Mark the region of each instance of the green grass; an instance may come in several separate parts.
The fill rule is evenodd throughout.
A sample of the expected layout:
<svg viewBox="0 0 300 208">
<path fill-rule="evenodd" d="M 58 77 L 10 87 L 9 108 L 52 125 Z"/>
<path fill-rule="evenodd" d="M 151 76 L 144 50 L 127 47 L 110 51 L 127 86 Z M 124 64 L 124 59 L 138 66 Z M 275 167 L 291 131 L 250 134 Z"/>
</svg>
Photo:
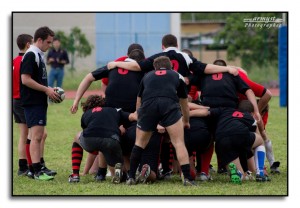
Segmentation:
<svg viewBox="0 0 300 208">
<path fill-rule="evenodd" d="M 269 87 L 269 85 L 273 86 L 275 82 L 276 83 L 278 84 L 278 67 L 274 65 L 270 65 L 266 67 L 262 67 L 254 66 L 250 69 L 245 69 L 247 72 L 250 79 L 267 87 L 268 89 Z"/>
<path fill-rule="evenodd" d="M 197 182 L 198 187 L 186 187 L 182 186 L 179 176 L 175 176 L 171 181 L 162 181 L 152 184 L 141 184 L 134 186 L 126 186 L 125 184 L 117 185 L 113 184 L 108 180 L 102 183 L 95 182 L 92 175 L 82 176 L 79 184 L 68 184 L 68 177 L 71 172 L 71 147 L 73 138 L 76 133 L 81 130 L 80 124 L 81 110 L 74 115 L 69 113 L 69 109 L 73 100 L 66 100 L 60 104 L 49 105 L 48 112 L 48 123 L 47 127 L 48 133 L 48 137 L 46 141 L 45 158 L 48 167 L 57 171 L 58 173 L 53 181 L 43 182 L 17 176 L 18 163 L 17 150 L 17 145 L 19 134 L 18 127 L 13 123 L 13 154 L 12 163 L 13 167 L 12 178 L 12 194 L 17 196 L 22 195 L 65 195 L 143 195 L 166 195 L 170 196 L 215 195 L 219 196 L 228 195 L 268 195 L 283 196 L 287 195 L 287 108 L 279 108 L 279 100 L 277 96 L 271 99 L 269 122 L 267 126 L 267 132 L 273 143 L 273 149 L 275 153 L 275 159 L 281 162 L 281 175 L 272 175 L 272 181 L 267 183 L 245 182 L 241 185 L 235 185 L 228 182 L 228 176 L 213 174 L 213 181 L 203 183 Z M 213 166 L 217 168 L 215 154 L 212 161 Z M 86 154 L 85 152 L 81 170 L 83 170 Z M 266 162 L 267 168 L 270 165 Z"/>
</svg>

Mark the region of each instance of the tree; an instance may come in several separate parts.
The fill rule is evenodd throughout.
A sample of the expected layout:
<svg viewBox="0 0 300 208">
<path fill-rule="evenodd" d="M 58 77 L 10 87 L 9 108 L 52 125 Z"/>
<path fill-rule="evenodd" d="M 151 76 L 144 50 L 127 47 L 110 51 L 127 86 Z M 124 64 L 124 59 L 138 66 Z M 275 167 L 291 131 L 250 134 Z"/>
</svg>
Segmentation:
<svg viewBox="0 0 300 208">
<path fill-rule="evenodd" d="M 226 20 L 226 24 L 224 28 L 215 38 L 217 44 L 223 44 L 227 45 L 228 60 L 233 60 L 238 57 L 241 57 L 242 67 L 250 69 L 252 64 L 256 64 L 261 67 L 270 64 L 276 65 L 278 56 L 277 44 L 278 40 L 278 23 L 275 27 L 272 22 L 267 23 L 267 21 L 261 22 L 252 23 L 252 25 L 246 25 L 243 19 L 250 19 L 260 17 L 264 17 L 281 18 L 281 13 L 231 13 Z M 273 27 L 267 27 L 267 24 L 271 25 Z"/>
<path fill-rule="evenodd" d="M 76 56 L 77 57 L 85 57 L 91 54 L 93 46 L 92 46 L 86 38 L 85 33 L 84 35 L 78 27 L 73 27 L 75 28 L 71 28 L 71 32 L 70 33 L 67 37 L 63 31 L 58 31 L 54 34 L 60 39 L 62 47 L 67 50 L 70 56 L 70 62 L 71 66 L 70 70 L 72 73 L 76 70 L 74 66 Z"/>
</svg>

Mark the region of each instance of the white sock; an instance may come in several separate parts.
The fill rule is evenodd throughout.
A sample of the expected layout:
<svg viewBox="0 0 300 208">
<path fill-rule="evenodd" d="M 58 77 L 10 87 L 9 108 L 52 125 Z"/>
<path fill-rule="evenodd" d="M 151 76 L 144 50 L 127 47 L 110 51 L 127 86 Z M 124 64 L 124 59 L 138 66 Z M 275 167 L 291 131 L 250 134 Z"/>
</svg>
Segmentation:
<svg viewBox="0 0 300 208">
<path fill-rule="evenodd" d="M 270 165 L 271 167 L 274 162 L 275 162 L 275 158 L 273 153 L 272 144 L 271 140 L 268 140 L 264 142 L 266 150 L 266 156 L 268 161 Z"/>
</svg>

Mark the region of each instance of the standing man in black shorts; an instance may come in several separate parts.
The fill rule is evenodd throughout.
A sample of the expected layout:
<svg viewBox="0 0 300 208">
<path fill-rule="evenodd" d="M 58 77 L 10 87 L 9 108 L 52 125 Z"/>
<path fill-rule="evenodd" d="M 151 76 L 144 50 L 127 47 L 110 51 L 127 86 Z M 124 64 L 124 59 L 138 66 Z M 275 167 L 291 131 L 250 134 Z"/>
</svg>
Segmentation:
<svg viewBox="0 0 300 208">
<path fill-rule="evenodd" d="M 55 177 L 48 175 L 41 170 L 42 166 L 40 161 L 41 155 L 40 147 L 46 124 L 46 119 L 48 103 L 47 96 L 52 99 L 57 101 L 60 99 L 59 94 L 55 92 L 53 88 L 48 87 L 46 66 L 44 60 L 44 53 L 48 50 L 52 43 L 54 34 L 52 30 L 45 26 L 37 29 L 34 35 L 34 42 L 24 56 L 21 65 L 21 83 L 20 87 L 21 99 L 24 109 L 26 119 L 26 123 L 31 132 L 32 137 L 31 138 L 30 152 L 34 170 L 34 178 L 38 180 L 51 180 Z"/>
<path fill-rule="evenodd" d="M 187 97 L 187 91 L 184 79 L 180 74 L 171 70 L 172 68 L 170 58 L 162 56 L 155 59 L 153 64 L 156 70 L 146 74 L 141 83 L 137 99 L 138 122 L 137 125 L 135 146 L 133 147 L 130 159 L 130 167 L 129 178 L 126 183 L 130 185 L 136 184 L 135 175 L 136 170 L 140 163 L 142 153 L 148 143 L 153 131 L 155 131 L 158 123 L 166 128 L 176 152 L 178 160 L 180 164 L 183 175 L 183 184 L 187 186 L 194 186 L 195 184 L 191 177 L 188 153 L 184 141 L 184 127 L 189 128 L 189 111 Z"/>
</svg>

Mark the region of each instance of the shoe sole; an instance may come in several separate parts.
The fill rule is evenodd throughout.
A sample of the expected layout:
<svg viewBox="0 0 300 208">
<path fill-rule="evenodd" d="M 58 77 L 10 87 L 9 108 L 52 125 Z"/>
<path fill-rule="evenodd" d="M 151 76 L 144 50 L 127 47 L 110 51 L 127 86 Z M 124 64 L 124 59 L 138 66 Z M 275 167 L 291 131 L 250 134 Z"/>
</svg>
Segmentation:
<svg viewBox="0 0 300 208">
<path fill-rule="evenodd" d="M 122 168 L 121 170 L 122 166 L 121 163 L 117 163 L 115 166 L 115 175 L 112 179 L 112 183 L 117 184 L 119 184 L 121 182 L 122 172 Z"/>
<path fill-rule="evenodd" d="M 148 165 L 143 165 L 139 179 L 139 182 L 142 183 L 146 183 L 146 181 L 149 176 L 151 172 L 150 166 Z"/>
</svg>

